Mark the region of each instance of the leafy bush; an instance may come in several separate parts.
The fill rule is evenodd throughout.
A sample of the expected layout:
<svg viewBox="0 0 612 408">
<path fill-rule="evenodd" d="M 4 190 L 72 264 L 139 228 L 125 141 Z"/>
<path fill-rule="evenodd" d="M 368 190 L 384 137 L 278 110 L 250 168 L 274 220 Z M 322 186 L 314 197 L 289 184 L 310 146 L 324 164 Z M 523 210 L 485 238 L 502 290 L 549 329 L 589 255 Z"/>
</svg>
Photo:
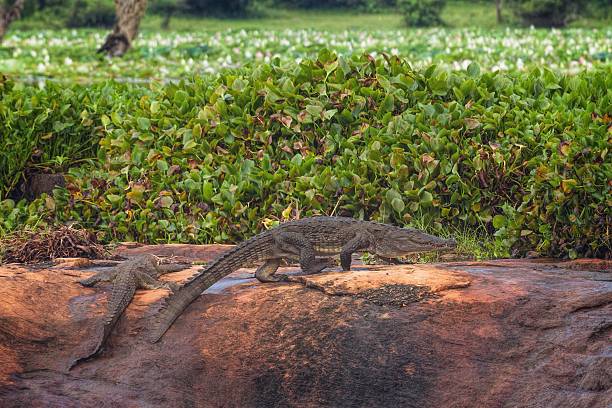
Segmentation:
<svg viewBox="0 0 612 408">
<path fill-rule="evenodd" d="M 66 26 L 71 28 L 82 27 L 112 27 L 115 21 L 115 6 L 111 0 L 75 0 L 74 5 L 70 14 L 66 21 Z"/>
<path fill-rule="evenodd" d="M 195 13 L 208 16 L 223 16 L 232 17 L 245 16 L 251 14 L 251 12 L 256 6 L 254 0 L 185 0 L 187 7 Z"/>
<path fill-rule="evenodd" d="M 24 23 L 26 28 L 30 23 L 37 27 L 43 27 L 46 29 L 68 27 L 109 27 L 113 25 L 115 20 L 115 9 L 113 0 L 47 0 L 43 1 L 35 0 L 26 0 L 22 18 L 30 18 L 28 22 Z"/>
<path fill-rule="evenodd" d="M 373 11 L 381 7 L 393 6 L 395 1 L 391 0 L 276 0 L 276 3 L 294 8 L 303 9 L 352 9 Z M 393 4 L 389 4 L 391 1 Z"/>
<path fill-rule="evenodd" d="M 612 7 L 610 7 L 610 0 L 589 0 L 587 7 L 587 15 L 590 17 L 602 19 L 608 19 L 612 17 Z"/>
<path fill-rule="evenodd" d="M 170 24 L 170 20 L 173 15 L 187 10 L 187 6 L 184 0 L 154 0 L 149 2 L 149 6 L 148 11 L 152 13 L 158 14 L 163 16 L 161 27 L 164 29 L 168 29 Z"/>
<path fill-rule="evenodd" d="M 397 2 L 400 12 L 403 14 L 406 25 L 412 27 L 419 27 L 439 25 L 443 24 L 440 14 L 446 3 L 446 0 L 398 0 Z"/>
<path fill-rule="evenodd" d="M 521 18 L 524 23 L 538 27 L 564 27 L 571 21 L 584 11 L 588 1 L 586 0 L 510 0 L 509 5 L 517 16 Z"/>
<path fill-rule="evenodd" d="M 0 206 L 11 219 L 4 229 L 41 219 L 51 223 L 75 220 L 84 227 L 99 230 L 104 240 L 137 240 L 147 242 L 219 242 L 239 240 L 282 218 L 328 213 L 405 224 L 424 217 L 435 225 L 483 226 L 496 235 L 498 242 L 518 254 L 534 249 L 544 254 L 570 256 L 610 256 L 611 192 L 612 165 L 608 156 L 612 77 L 609 66 L 572 76 L 560 75 L 542 68 L 523 73 L 481 73 L 474 63 L 463 72 L 446 72 L 433 66 L 417 71 L 396 57 L 340 57 L 323 50 L 317 58 L 284 67 L 264 64 L 177 84 L 140 86 L 108 84 L 87 92 L 82 86 L 52 87 L 45 91 L 27 91 L 26 105 L 35 96 L 58 108 L 80 99 L 74 95 L 88 95 L 89 102 L 72 107 L 66 112 L 80 112 L 81 121 L 71 129 L 100 136 L 96 161 L 69 169 L 67 187 L 32 203 L 6 203 Z M 26 134 L 34 122 L 38 129 L 52 129 L 53 123 L 69 121 L 57 116 L 40 118 L 41 108 L 19 107 L 8 127 L 15 135 Z M 12 89 L 3 97 L 8 108 L 25 91 Z M 0 132 L 7 132 L 6 120 L 0 120 Z"/>
<path fill-rule="evenodd" d="M 103 134 L 103 128 L 99 125 L 101 112 L 91 111 L 91 105 L 102 112 L 112 109 L 116 103 L 126 104 L 113 98 L 119 94 L 124 98 L 126 90 L 119 85 L 109 86 L 103 84 L 93 85 L 89 87 L 66 87 L 62 84 L 48 83 L 44 90 L 21 84 L 15 84 L 0 75 L 0 151 L 4 154 L 0 155 L 0 199 L 12 192 L 23 178 L 25 170 L 37 168 L 49 171 L 61 171 L 87 158 L 95 158 L 98 150 L 98 142 Z"/>
</svg>

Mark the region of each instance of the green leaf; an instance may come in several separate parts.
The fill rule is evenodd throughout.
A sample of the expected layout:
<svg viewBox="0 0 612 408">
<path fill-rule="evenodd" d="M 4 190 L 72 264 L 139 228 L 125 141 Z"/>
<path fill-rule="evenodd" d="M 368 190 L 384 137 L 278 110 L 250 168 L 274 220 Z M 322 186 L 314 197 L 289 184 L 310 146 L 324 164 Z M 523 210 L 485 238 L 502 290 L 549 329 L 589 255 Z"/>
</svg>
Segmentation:
<svg viewBox="0 0 612 408">
<path fill-rule="evenodd" d="M 202 194 L 205 199 L 209 201 L 210 201 L 214 194 L 213 185 L 211 182 L 207 181 L 203 183 L 202 190 Z"/>
<path fill-rule="evenodd" d="M 183 145 L 183 149 L 185 150 L 189 150 L 194 148 L 198 145 L 194 140 L 190 139 L 191 140 L 187 140 Z"/>
<path fill-rule="evenodd" d="M 156 114 L 160 111 L 160 105 L 158 101 L 153 101 L 150 106 L 150 110 L 151 114 L 155 115 Z"/>
<path fill-rule="evenodd" d="M 505 216 L 499 214 L 494 216 L 492 221 L 494 228 L 499 229 L 505 226 L 507 221 Z"/>
<path fill-rule="evenodd" d="M 150 121 L 148 118 L 142 117 L 138 117 L 137 120 L 138 125 L 140 130 L 149 130 L 150 128 Z"/>
<path fill-rule="evenodd" d="M 113 124 L 119 127 L 120 126 L 122 125 L 122 120 L 120 116 L 117 112 L 113 111 L 111 114 L 111 119 Z"/>
<path fill-rule="evenodd" d="M 160 172 L 164 173 L 164 174 L 168 172 L 169 167 L 168 163 L 164 160 L 158 160 L 156 163 L 156 165 Z"/>
<path fill-rule="evenodd" d="M 170 207 L 174 202 L 174 200 L 169 196 L 162 196 L 159 200 L 159 201 L 161 207 L 166 208 Z"/>
<path fill-rule="evenodd" d="M 384 99 L 379 109 L 383 112 L 389 112 L 393 111 L 394 107 L 394 98 L 392 94 L 387 94 Z"/>
<path fill-rule="evenodd" d="M 393 209 L 399 213 L 401 213 L 404 211 L 405 207 L 404 201 L 399 198 L 393 198 L 393 199 L 391 202 Z"/>
<path fill-rule="evenodd" d="M 476 77 L 479 76 L 480 72 L 480 66 L 475 62 L 473 62 L 468 65 L 467 70 L 468 75 L 472 77 Z"/>
<path fill-rule="evenodd" d="M 122 200 L 122 196 L 114 194 L 107 194 L 106 197 L 113 205 L 117 204 Z"/>
<path fill-rule="evenodd" d="M 420 196 L 420 203 L 423 204 L 427 204 L 432 202 L 433 200 L 433 195 L 428 191 L 423 191 Z"/>
</svg>

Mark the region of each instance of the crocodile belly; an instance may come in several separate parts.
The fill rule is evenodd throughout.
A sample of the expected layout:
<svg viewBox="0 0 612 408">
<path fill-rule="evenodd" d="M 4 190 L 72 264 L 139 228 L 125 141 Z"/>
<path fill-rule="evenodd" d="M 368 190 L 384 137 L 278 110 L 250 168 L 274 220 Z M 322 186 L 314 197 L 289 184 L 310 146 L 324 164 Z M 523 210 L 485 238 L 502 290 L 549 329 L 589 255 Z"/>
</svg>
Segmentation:
<svg viewBox="0 0 612 408">
<path fill-rule="evenodd" d="M 322 245 L 315 245 L 314 247 L 317 256 L 327 256 L 338 255 L 341 251 L 342 248 L 338 246 Z"/>
</svg>

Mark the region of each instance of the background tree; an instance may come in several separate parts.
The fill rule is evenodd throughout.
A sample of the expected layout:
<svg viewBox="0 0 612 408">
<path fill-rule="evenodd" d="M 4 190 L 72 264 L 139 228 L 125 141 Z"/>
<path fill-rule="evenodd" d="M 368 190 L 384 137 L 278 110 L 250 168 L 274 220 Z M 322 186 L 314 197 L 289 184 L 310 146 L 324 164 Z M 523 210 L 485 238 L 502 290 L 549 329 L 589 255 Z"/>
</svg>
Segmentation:
<svg viewBox="0 0 612 408">
<path fill-rule="evenodd" d="M 169 29 L 171 17 L 177 13 L 187 11 L 187 6 L 184 0 L 152 0 L 150 3 L 150 11 L 153 13 L 158 14 L 162 16 L 161 29 Z"/>
<path fill-rule="evenodd" d="M 440 15 L 442 10 L 445 6 L 447 0 L 397 0 L 397 5 L 404 18 L 405 24 L 409 27 L 423 27 L 440 25 L 444 24 Z"/>
<path fill-rule="evenodd" d="M 508 4 L 512 9 L 517 17 L 519 17 L 525 25 L 532 25 L 538 27 L 563 27 L 581 15 L 586 13 L 586 6 L 593 1 L 583 0 L 509 0 Z"/>
<path fill-rule="evenodd" d="M 132 42 L 138 34 L 139 24 L 145 12 L 147 4 L 147 0 L 115 0 L 116 16 L 116 22 L 112 31 L 107 37 L 104 43 L 97 52 L 103 52 L 112 57 L 121 56 L 131 47 Z"/>
<path fill-rule="evenodd" d="M 503 4 L 503 0 L 495 0 L 496 10 L 497 23 L 502 23 L 503 21 L 502 8 Z"/>
<path fill-rule="evenodd" d="M 0 3 L 0 43 L 1 43 L 8 28 L 11 23 L 15 20 L 19 18 L 25 4 L 25 0 L 15 0 L 12 5 L 7 5 L 3 3 Z"/>
</svg>

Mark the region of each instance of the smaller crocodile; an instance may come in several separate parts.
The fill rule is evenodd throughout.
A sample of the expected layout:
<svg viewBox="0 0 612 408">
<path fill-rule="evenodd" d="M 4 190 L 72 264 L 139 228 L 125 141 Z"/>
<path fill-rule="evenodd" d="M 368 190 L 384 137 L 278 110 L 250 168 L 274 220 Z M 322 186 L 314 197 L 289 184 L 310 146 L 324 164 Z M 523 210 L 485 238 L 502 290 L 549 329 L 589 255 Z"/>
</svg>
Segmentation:
<svg viewBox="0 0 612 408">
<path fill-rule="evenodd" d="M 127 260 L 119 264 L 110 270 L 105 270 L 85 279 L 78 281 L 81 285 L 90 287 L 100 282 L 113 282 L 112 289 L 102 329 L 102 334 L 92 352 L 87 355 L 76 360 L 72 363 L 71 368 L 79 363 L 93 358 L 102 352 L 105 343 L 111 333 L 113 328 L 124 311 L 129 304 L 137 288 L 150 289 L 166 288 L 174 292 L 180 287 L 176 283 L 159 281 L 159 276 L 167 273 L 174 272 L 189 268 L 192 265 L 180 264 L 162 264 L 159 258 L 150 254 L 143 254 Z"/>
<path fill-rule="evenodd" d="M 453 250 L 456 246 L 455 240 L 440 238 L 412 228 L 405 228 L 374 222 L 357 220 L 352 218 L 319 216 L 283 223 L 272 229 L 261 233 L 221 255 L 193 276 L 177 291 L 168 298 L 155 323 L 150 338 L 150 342 L 157 342 L 180 315 L 184 309 L 204 291 L 220 279 L 238 269 L 263 261 L 255 273 L 255 277 L 262 282 L 277 282 L 287 280 L 287 275 L 275 275 L 283 259 L 298 260 L 302 271 L 307 274 L 317 273 L 331 265 L 329 256 L 340 255 L 342 269 L 346 271 L 350 270 L 352 254 L 356 252 L 369 252 L 385 258 L 396 258 L 420 252 Z"/>
</svg>

